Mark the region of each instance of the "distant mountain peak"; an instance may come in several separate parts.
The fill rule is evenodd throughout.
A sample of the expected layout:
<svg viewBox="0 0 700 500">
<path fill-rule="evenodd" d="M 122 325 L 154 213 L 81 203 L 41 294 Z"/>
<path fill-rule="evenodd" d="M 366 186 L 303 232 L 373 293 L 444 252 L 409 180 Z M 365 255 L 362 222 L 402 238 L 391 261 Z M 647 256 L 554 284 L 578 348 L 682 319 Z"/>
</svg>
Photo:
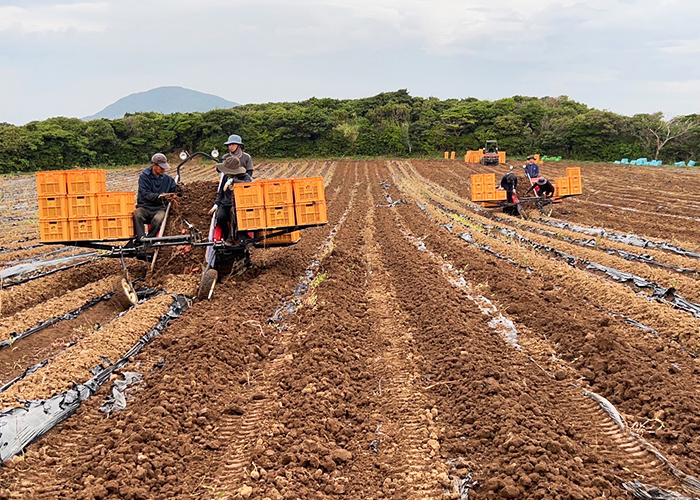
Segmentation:
<svg viewBox="0 0 700 500">
<path fill-rule="evenodd" d="M 164 114 L 195 112 L 204 112 L 216 109 L 227 109 L 239 105 L 235 102 L 229 101 L 217 96 L 196 91 L 177 86 L 166 86 L 156 88 L 143 92 L 136 93 L 123 97 L 94 115 L 82 119 L 86 121 L 103 118 L 112 119 L 122 118 L 126 113 L 149 112 L 156 112 Z"/>
</svg>

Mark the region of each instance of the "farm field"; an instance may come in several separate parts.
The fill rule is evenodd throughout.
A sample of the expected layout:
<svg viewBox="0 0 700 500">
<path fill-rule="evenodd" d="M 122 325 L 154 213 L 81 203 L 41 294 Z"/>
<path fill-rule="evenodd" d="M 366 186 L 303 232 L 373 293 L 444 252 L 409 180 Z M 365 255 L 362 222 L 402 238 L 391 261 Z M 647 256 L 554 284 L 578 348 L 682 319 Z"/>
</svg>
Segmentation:
<svg viewBox="0 0 700 500">
<path fill-rule="evenodd" d="M 693 170 L 602 164 L 582 165 L 583 195 L 556 205 L 552 217 L 522 220 L 471 203 L 469 175 L 494 172 L 498 180 L 508 167 L 485 167 L 453 160 L 267 162 L 255 166 L 258 178 L 323 176 L 330 223 L 303 231 L 301 241 L 292 247 L 252 250 L 254 267 L 242 275 L 224 277 L 210 301 L 191 301 L 202 270 L 198 254 L 165 254 L 152 275 L 137 261 L 129 269 L 143 286 L 142 301 L 122 314 L 110 298 L 112 280 L 122 271 L 119 261 L 81 250 L 40 245 L 34 176 L 0 178 L 0 337 L 0 409 L 17 414 L 23 402 L 52 398 L 105 373 L 106 382 L 78 405 L 64 397 L 59 404 L 75 411 L 13 458 L 7 455 L 5 428 L 0 427 L 0 498 L 168 499 L 173 498 L 383 498 L 528 499 L 669 498 L 663 491 L 700 496 L 700 365 L 700 174 Z M 216 173 L 202 164 L 184 173 L 185 195 L 175 221 L 185 218 L 199 227 L 214 199 Z M 108 415 L 99 411 L 112 391 L 113 383 L 136 372 L 144 379 L 127 388 L 126 408 Z M 108 190 L 134 190 L 139 168 L 107 172 Z M 547 178 L 561 177 L 572 163 L 561 162 L 541 168 Z M 159 333 L 139 352 L 129 350 L 154 328 Z M 100 372 L 125 354 L 129 364 Z M 13 338 L 49 322 L 31 335 Z M 7 271 L 27 264 L 26 273 Z"/>
</svg>

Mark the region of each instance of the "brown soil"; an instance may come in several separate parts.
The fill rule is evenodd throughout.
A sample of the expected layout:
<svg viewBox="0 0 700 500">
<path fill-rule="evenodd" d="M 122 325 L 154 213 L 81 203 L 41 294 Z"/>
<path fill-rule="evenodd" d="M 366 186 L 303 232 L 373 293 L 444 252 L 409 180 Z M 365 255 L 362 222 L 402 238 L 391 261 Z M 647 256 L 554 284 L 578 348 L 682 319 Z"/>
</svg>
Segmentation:
<svg viewBox="0 0 700 500">
<path fill-rule="evenodd" d="M 696 391 L 700 376 L 696 361 L 678 347 L 700 347 L 700 320 L 637 295 L 624 285 L 607 281 L 514 242 L 476 230 L 474 221 L 449 218 L 442 207 L 469 212 L 457 179 L 469 177 L 455 162 L 307 162 L 261 165 L 263 175 L 326 175 L 329 226 L 303 231 L 301 242 L 293 247 L 253 252 L 254 269 L 217 286 L 212 301 L 196 303 L 127 367 L 144 374 L 144 382 L 125 410 L 106 418 L 97 412 L 107 388 L 80 407 L 75 415 L 29 447 L 24 456 L 4 465 L 0 494 L 10 498 L 457 498 L 452 483 L 473 477 L 469 498 L 627 498 L 619 484 L 635 478 L 669 489 L 684 491 L 677 479 L 583 394 L 585 388 L 608 398 L 635 429 L 688 474 L 700 470 Z M 74 348 L 76 371 L 68 378 L 50 367 L 31 385 L 40 393 L 65 387 L 111 346 L 109 340 L 146 327 L 140 315 L 153 312 L 155 298 L 107 326 L 84 356 Z M 314 270 L 312 286 L 277 328 L 266 321 L 292 292 L 307 269 Z M 520 351 L 504 340 L 492 321 L 500 313 L 515 323 Z M 658 330 L 658 338 L 605 313 L 600 306 L 627 315 Z M 550 237 L 546 242 L 580 256 L 613 258 L 599 250 L 584 251 Z M 477 241 L 512 259 L 516 266 L 457 237 L 468 230 Z M 653 218 L 630 211 L 653 237 Z M 666 279 L 642 263 L 628 268 Z M 388 207 L 386 195 L 408 202 Z M 427 183 L 413 175 L 414 164 Z M 454 234 L 442 226 L 451 222 Z M 630 206 L 621 195 L 620 207 Z"/>
</svg>

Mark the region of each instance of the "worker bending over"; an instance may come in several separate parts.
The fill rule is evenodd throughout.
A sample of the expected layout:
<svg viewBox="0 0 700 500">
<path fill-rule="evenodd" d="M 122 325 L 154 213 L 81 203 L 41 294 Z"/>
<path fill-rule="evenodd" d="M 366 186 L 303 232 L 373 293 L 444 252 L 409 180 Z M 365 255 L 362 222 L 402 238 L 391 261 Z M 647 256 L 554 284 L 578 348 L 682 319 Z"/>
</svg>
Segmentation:
<svg viewBox="0 0 700 500">
<path fill-rule="evenodd" d="M 235 156 L 228 156 L 224 162 L 217 167 L 218 171 L 224 174 L 219 184 L 219 189 L 215 203 L 209 211 L 209 214 L 216 214 L 217 225 L 221 228 L 222 236 L 227 246 L 233 246 L 236 225 L 235 212 L 235 198 L 233 195 L 233 185 L 237 183 L 246 183 L 252 181 L 245 168 Z"/>
<path fill-rule="evenodd" d="M 513 194 L 517 189 L 518 179 L 516 175 L 512 172 L 507 172 L 502 178 L 500 184 L 503 189 L 507 192 L 507 200 L 509 203 L 513 203 Z"/>
<path fill-rule="evenodd" d="M 526 193 L 526 195 L 532 191 L 538 196 L 548 197 L 552 197 L 554 195 L 555 189 L 549 180 L 543 177 L 539 177 L 536 182 Z"/>
<path fill-rule="evenodd" d="M 133 214 L 133 219 L 137 242 L 146 237 L 144 225 L 149 224 L 150 228 L 147 236 L 151 238 L 157 235 L 165 215 L 166 203 L 171 197 L 176 195 L 178 187 L 174 179 L 166 173 L 171 168 L 165 155 L 161 153 L 155 153 L 151 159 L 151 165 L 142 172 L 139 178 L 136 208 Z"/>
</svg>

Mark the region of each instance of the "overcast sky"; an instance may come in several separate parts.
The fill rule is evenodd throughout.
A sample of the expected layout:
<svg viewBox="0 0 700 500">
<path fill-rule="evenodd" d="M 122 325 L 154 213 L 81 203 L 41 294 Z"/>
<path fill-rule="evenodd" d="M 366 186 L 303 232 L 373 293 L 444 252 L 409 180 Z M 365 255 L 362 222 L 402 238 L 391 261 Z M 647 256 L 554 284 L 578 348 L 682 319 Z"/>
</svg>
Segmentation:
<svg viewBox="0 0 700 500">
<path fill-rule="evenodd" d="M 0 122 L 19 124 L 55 116 L 81 117 L 94 114 L 123 96 L 161 86 L 180 86 L 216 95 L 240 103 L 299 101 L 310 97 L 359 98 L 406 87 L 411 95 L 424 97 L 497 99 L 514 95 L 545 96 L 567 95 L 590 106 L 626 114 L 662 111 L 668 116 L 700 112 L 700 2 L 687 0 L 167 0 L 0 0 Z"/>
</svg>

